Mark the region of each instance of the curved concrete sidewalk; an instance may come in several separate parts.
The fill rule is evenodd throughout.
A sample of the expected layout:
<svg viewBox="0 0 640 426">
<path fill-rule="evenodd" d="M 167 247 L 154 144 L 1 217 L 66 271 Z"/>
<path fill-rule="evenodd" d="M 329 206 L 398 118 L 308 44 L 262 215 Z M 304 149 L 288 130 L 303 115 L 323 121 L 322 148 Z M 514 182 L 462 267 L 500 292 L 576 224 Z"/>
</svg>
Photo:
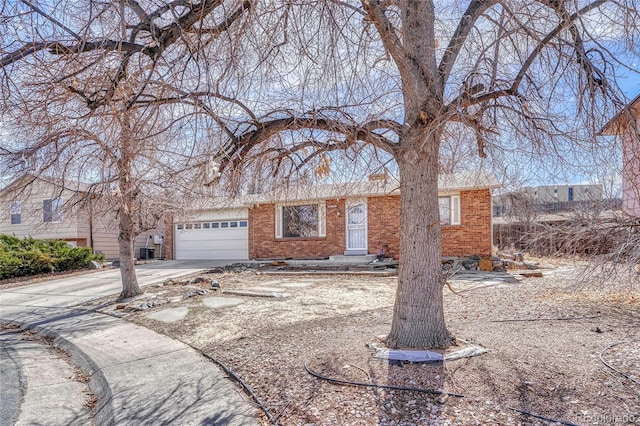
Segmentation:
<svg viewBox="0 0 640 426">
<path fill-rule="evenodd" d="M 0 318 L 1 322 L 8 322 L 55 338 L 54 343 L 69 353 L 73 361 L 91 378 L 90 385 L 99 400 L 96 410 L 95 424 L 102 425 L 180 424 L 185 425 L 241 425 L 258 424 L 257 411 L 237 387 L 213 364 L 187 345 L 121 319 L 94 312 L 72 311 L 61 309 L 20 315 L 12 320 Z"/>
<path fill-rule="evenodd" d="M 54 343 L 68 352 L 74 361 L 90 378 L 90 387 L 99 399 L 96 409 L 95 425 L 146 425 L 169 424 L 192 425 L 258 425 L 258 411 L 236 385 L 215 365 L 189 346 L 145 328 L 114 317 L 92 311 L 86 311 L 71 307 L 64 303 L 36 307 L 30 302 L 27 309 L 18 309 L 17 300 L 12 297 L 9 305 L 8 295 L 3 290 L 0 294 L 0 322 L 18 325 L 23 328 L 32 329 L 55 338 Z M 39 296 L 46 295 L 46 284 L 37 291 Z M 96 279 L 95 273 L 86 276 L 87 280 Z"/>
<path fill-rule="evenodd" d="M 89 403 L 88 384 L 82 383 L 77 375 L 76 370 L 65 356 L 45 342 L 31 336 L 26 336 L 18 330 L 9 329 L 0 331 L 0 363 L 2 396 L 0 398 L 0 425 L 25 426 L 43 424 L 45 418 L 48 424 L 67 425 L 92 425 L 91 410 L 86 404 Z"/>
</svg>

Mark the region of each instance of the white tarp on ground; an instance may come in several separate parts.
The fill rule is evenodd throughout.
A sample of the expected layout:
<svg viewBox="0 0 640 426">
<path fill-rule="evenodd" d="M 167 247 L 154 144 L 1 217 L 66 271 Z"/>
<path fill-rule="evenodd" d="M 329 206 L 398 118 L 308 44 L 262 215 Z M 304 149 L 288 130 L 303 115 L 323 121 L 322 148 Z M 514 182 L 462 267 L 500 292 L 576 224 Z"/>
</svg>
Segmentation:
<svg viewBox="0 0 640 426">
<path fill-rule="evenodd" d="M 486 353 L 488 350 L 479 346 L 465 342 L 467 346 L 453 352 L 443 355 L 437 352 L 421 350 L 399 350 L 383 348 L 376 349 L 375 358 L 384 360 L 419 363 L 428 362 L 451 361 L 458 359 L 476 356 Z"/>
</svg>

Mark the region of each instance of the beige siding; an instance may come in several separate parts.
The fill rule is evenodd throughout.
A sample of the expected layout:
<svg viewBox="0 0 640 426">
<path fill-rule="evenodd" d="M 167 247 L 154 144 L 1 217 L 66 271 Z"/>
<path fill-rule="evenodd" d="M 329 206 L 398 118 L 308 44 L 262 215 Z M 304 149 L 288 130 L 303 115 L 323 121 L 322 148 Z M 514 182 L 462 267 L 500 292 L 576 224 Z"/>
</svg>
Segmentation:
<svg viewBox="0 0 640 426">
<path fill-rule="evenodd" d="M 90 209 L 88 201 L 81 201 L 81 197 L 75 192 L 68 190 L 61 190 L 59 186 L 38 179 L 29 187 L 21 190 L 17 184 L 15 189 L 9 189 L 0 193 L 0 233 L 11 235 L 22 238 L 30 236 L 39 239 L 57 239 L 78 241 L 78 245 L 93 246 L 94 251 L 105 254 L 107 259 L 118 259 L 119 252 L 117 239 L 118 231 L 114 213 L 100 214 L 93 213 Z M 62 221 L 57 223 L 43 223 L 43 200 L 56 198 L 62 196 L 64 203 Z M 21 223 L 17 225 L 11 225 L 10 206 L 13 201 L 21 202 Z"/>
<path fill-rule="evenodd" d="M 92 237 L 94 252 L 104 254 L 108 260 L 113 260 L 119 258 L 118 233 L 118 223 L 114 215 L 108 216 L 99 216 L 93 218 L 92 229 Z M 87 220 L 87 227 L 86 232 L 89 236 L 89 221 Z"/>
<path fill-rule="evenodd" d="M 155 249 L 154 257 L 157 258 L 165 257 L 166 253 L 165 236 L 165 229 L 164 220 L 161 220 L 159 225 L 154 229 L 143 232 L 136 237 L 134 249 L 136 256 L 140 256 L 140 248 L 146 247 Z M 161 244 L 157 244 L 158 240 L 163 242 Z"/>
<path fill-rule="evenodd" d="M 79 199 L 72 191 L 62 190 L 56 186 L 37 179 L 29 189 L 9 189 L 0 194 L 0 233 L 20 237 L 30 236 L 40 239 L 71 239 L 82 238 L 78 233 L 78 221 L 76 217 L 78 206 L 73 204 Z M 63 207 L 62 222 L 43 223 L 43 200 L 56 198 L 61 196 L 64 203 Z M 11 225 L 10 207 L 12 202 L 19 202 L 21 207 L 21 224 Z"/>
<path fill-rule="evenodd" d="M 110 260 L 114 260 L 119 258 L 119 249 L 118 244 L 117 237 L 110 233 L 102 232 L 99 231 L 95 232 L 94 231 L 93 240 L 94 253 L 101 253 L 105 255 L 106 259 Z"/>
</svg>

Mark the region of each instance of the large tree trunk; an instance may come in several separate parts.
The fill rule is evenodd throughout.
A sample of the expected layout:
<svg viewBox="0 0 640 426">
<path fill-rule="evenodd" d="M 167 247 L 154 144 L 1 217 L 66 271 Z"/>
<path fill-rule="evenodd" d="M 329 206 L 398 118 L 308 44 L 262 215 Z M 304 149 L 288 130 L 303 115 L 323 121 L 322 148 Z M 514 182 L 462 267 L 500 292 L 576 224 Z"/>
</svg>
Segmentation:
<svg viewBox="0 0 640 426">
<path fill-rule="evenodd" d="M 443 288 L 444 282 L 441 263 L 441 239 L 438 200 L 438 136 L 431 135 L 424 145 L 424 149 L 418 151 L 415 147 L 420 146 L 419 140 L 412 141 L 411 148 L 397 157 L 401 181 L 400 260 L 397 290 L 391 329 L 387 344 L 393 347 L 424 348 L 441 348 L 449 345 L 452 338 L 445 325 L 443 305 Z"/>
<path fill-rule="evenodd" d="M 135 240 L 134 223 L 127 209 L 122 206 L 120 210 L 119 219 L 119 226 L 120 230 L 118 239 L 120 254 L 120 268 L 122 283 L 122 291 L 118 299 L 120 300 L 136 296 L 143 293 L 138 284 L 135 269 L 135 261 L 134 244 Z"/>
<path fill-rule="evenodd" d="M 133 154 L 129 153 L 131 148 L 129 115 L 125 111 L 122 115 L 120 138 L 120 157 L 118 161 L 119 185 L 120 195 L 119 204 L 119 232 L 120 268 L 122 284 L 122 291 L 118 300 L 129 298 L 143 293 L 138 284 L 135 269 L 135 260 L 134 245 L 136 233 L 135 219 L 137 210 L 136 202 L 137 192 L 131 176 Z"/>
</svg>

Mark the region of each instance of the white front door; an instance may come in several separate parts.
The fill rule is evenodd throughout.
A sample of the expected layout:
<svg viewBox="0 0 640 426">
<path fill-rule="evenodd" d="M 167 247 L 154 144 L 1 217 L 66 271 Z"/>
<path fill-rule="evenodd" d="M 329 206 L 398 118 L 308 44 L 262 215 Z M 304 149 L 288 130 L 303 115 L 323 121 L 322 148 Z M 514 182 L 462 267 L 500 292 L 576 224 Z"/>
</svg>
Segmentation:
<svg viewBox="0 0 640 426">
<path fill-rule="evenodd" d="M 350 251 L 353 254 L 367 254 L 367 205 L 366 200 L 347 200 L 346 207 L 346 250 L 348 255 Z"/>
</svg>

